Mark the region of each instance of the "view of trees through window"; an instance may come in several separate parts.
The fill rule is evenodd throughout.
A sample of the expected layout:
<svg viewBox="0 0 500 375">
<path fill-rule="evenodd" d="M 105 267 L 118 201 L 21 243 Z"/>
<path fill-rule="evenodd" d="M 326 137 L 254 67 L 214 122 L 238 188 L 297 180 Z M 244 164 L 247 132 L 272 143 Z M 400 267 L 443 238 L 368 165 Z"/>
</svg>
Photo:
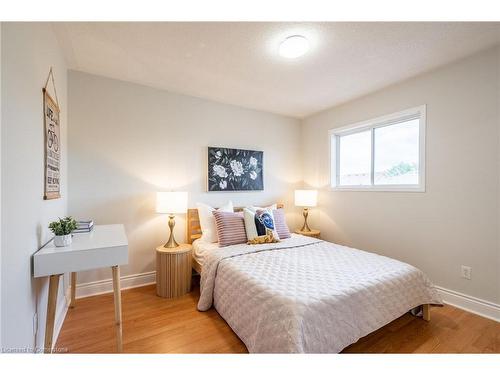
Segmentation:
<svg viewBox="0 0 500 375">
<path fill-rule="evenodd" d="M 338 150 L 338 186 L 371 186 L 373 180 L 373 185 L 419 185 L 419 142 L 420 118 L 415 118 L 384 126 L 371 128 L 354 133 L 338 136 L 337 146 Z"/>
<path fill-rule="evenodd" d="M 418 184 L 419 143 L 419 119 L 415 119 L 389 126 L 382 127 L 374 129 L 374 142 L 375 146 L 374 167 L 374 181 L 375 185 L 380 185 L 395 184 L 399 185 L 412 184 Z"/>
</svg>

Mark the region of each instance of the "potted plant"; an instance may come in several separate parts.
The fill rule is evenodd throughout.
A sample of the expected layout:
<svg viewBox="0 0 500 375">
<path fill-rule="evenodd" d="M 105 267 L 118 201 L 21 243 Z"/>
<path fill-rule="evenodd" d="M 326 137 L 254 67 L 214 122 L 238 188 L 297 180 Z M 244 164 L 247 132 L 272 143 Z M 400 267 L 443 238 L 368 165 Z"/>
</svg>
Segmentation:
<svg viewBox="0 0 500 375">
<path fill-rule="evenodd" d="M 77 224 L 75 220 L 71 217 L 66 217 L 62 219 L 61 218 L 57 221 L 51 222 L 49 225 L 49 229 L 55 234 L 54 241 L 55 246 L 60 247 L 67 246 L 72 243 L 72 237 L 71 232 L 77 228 Z"/>
</svg>

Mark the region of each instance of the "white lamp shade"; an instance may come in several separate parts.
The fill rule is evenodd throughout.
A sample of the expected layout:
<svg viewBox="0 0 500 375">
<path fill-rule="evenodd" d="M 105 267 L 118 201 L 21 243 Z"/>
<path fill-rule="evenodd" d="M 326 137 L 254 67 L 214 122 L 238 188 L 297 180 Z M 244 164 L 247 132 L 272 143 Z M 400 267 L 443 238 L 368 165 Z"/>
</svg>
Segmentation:
<svg viewBox="0 0 500 375">
<path fill-rule="evenodd" d="M 156 203 L 156 212 L 159 213 L 173 214 L 178 213 L 187 213 L 188 192 L 157 192 Z"/>
<path fill-rule="evenodd" d="M 295 190 L 295 204 L 296 206 L 307 207 L 315 207 L 317 204 L 317 190 Z"/>
</svg>

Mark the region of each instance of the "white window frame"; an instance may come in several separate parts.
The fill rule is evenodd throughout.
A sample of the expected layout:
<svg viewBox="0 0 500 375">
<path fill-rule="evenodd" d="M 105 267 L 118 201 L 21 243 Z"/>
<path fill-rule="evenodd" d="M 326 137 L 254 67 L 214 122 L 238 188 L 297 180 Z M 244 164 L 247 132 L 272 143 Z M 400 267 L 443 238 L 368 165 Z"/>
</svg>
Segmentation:
<svg viewBox="0 0 500 375">
<path fill-rule="evenodd" d="M 339 191 L 381 191 L 404 192 L 425 192 L 425 157 L 426 111 L 426 105 L 419 106 L 369 120 L 360 122 L 339 128 L 329 130 L 330 160 L 330 186 L 332 190 Z M 390 185 L 374 185 L 374 158 L 375 154 L 374 139 L 374 129 L 395 124 L 407 120 L 419 118 L 419 184 Z M 362 132 L 370 129 L 372 138 L 371 163 L 371 185 L 338 185 L 339 179 L 339 141 L 341 136 Z"/>
</svg>

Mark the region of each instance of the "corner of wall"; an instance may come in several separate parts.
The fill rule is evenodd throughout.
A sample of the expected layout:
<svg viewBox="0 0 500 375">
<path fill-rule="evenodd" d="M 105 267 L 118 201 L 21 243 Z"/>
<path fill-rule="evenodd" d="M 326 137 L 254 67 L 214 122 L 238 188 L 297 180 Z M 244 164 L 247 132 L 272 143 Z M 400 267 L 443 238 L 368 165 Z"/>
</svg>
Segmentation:
<svg viewBox="0 0 500 375">
<path fill-rule="evenodd" d="M 4 23 L 0 22 L 0 351 L 2 347 L 2 328 L 3 324 L 2 315 L 2 218 L 2 192 L 1 188 L 2 184 L 2 173 L 1 156 L 2 150 L 1 145 L 2 141 L 1 137 L 2 131 L 2 88 L 1 90 L 2 84 L 2 30 L 3 24 Z"/>
<path fill-rule="evenodd" d="M 497 97 L 498 101 L 497 110 L 498 134 L 498 168 L 499 172 L 498 177 L 498 194 L 500 198 L 500 44 L 497 47 Z M 497 269 L 500 270 L 500 200 L 499 198 L 497 207 L 498 215 L 498 220 L 497 241 L 498 261 L 498 265 Z M 500 272 L 497 272 L 497 279 L 498 291 L 497 300 L 500 301 Z"/>
<path fill-rule="evenodd" d="M 1 170 L 1 209 L 3 217 L 9 217 L 9 221 L 1 221 L 1 283 L 4 291 L 7 284 L 15 287 L 17 293 L 1 293 L 1 344 L 4 349 L 25 348 L 35 351 L 43 341 L 47 303 L 47 281 L 33 279 L 30 258 L 51 236 L 47 228 L 48 221 L 67 214 L 67 160 L 62 161 L 62 200 L 43 201 L 43 116 L 39 113 L 42 106 L 42 88 L 50 68 L 54 69 L 58 96 L 62 105 L 61 118 L 65 132 L 60 136 L 63 147 L 63 158 L 67 158 L 66 118 L 67 110 L 66 86 L 67 64 L 49 23 L 18 23 L 14 22 L 1 24 L 2 73 L 1 98 L 2 111 L 1 146 L 2 161 Z M 65 304 L 61 292 L 58 296 L 58 317 L 63 317 Z M 18 154 L 24 155 L 15 165 L 6 163 L 7 158 L 11 160 Z M 38 316 L 38 331 L 34 321 Z M 20 107 L 24 110 L 19 112 L 14 109 Z"/>
</svg>

